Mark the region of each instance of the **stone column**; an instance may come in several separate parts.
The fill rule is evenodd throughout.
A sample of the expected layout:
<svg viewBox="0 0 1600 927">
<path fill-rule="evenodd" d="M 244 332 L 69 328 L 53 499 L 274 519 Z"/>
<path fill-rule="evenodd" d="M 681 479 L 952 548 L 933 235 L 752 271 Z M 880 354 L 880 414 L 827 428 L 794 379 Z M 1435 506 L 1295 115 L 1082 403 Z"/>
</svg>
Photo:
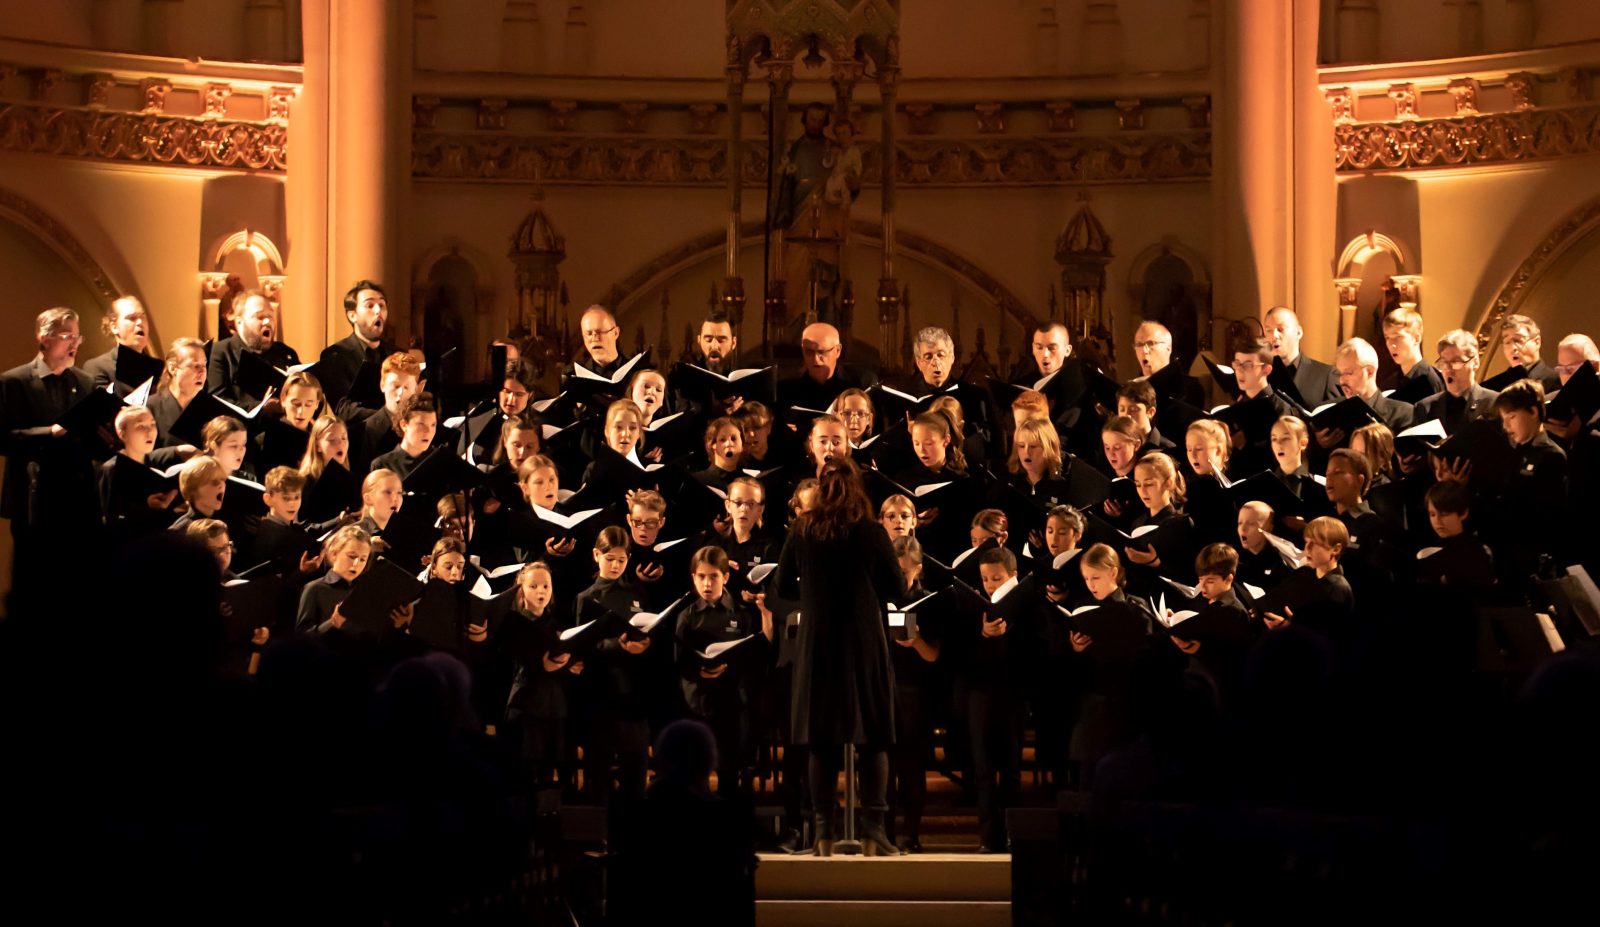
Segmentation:
<svg viewBox="0 0 1600 927">
<path fill-rule="evenodd" d="M 766 263 L 766 289 L 764 302 L 763 341 L 765 356 L 769 357 L 788 315 L 788 302 L 783 275 L 783 260 L 784 240 L 783 229 L 772 228 L 768 237 L 770 245 Z M 769 139 L 769 155 L 774 171 L 774 184 L 777 184 L 776 169 L 787 152 L 788 142 L 789 95 L 793 77 L 793 63 L 788 61 L 768 63 L 769 105 L 771 128 Z M 771 204 L 769 200 L 767 213 L 770 217 Z"/>
<path fill-rule="evenodd" d="M 894 275 L 897 147 L 897 88 L 899 73 L 897 62 L 880 65 L 878 74 L 881 106 L 881 234 L 883 245 L 882 265 L 877 297 L 882 357 L 891 357 L 896 347 L 893 343 L 894 331 L 901 312 L 901 291 Z"/>
<path fill-rule="evenodd" d="M 330 25 L 329 183 L 330 297 L 339 296 L 354 281 L 365 278 L 381 282 L 389 292 L 390 324 L 395 342 L 403 344 L 411 333 L 404 232 L 408 229 L 405 208 L 410 181 L 411 43 L 412 8 L 409 0 L 340 0 L 332 5 Z M 346 323 L 336 299 L 329 299 L 330 332 L 338 332 Z"/>
<path fill-rule="evenodd" d="M 389 293 L 391 337 L 400 344 L 410 336 L 405 207 L 410 168 L 411 4 L 408 0 L 302 0 L 302 38 L 305 55 L 304 83 L 291 115 L 287 202 L 290 239 L 285 325 L 303 355 L 345 335 L 348 328 L 341 302 L 345 289 L 363 277 L 383 283 Z"/>
<path fill-rule="evenodd" d="M 745 289 L 738 267 L 742 232 L 743 97 L 746 80 L 746 63 L 736 38 L 730 37 L 729 59 L 726 66 L 727 89 L 727 146 L 726 159 L 728 206 L 725 252 L 724 296 L 721 301 L 721 309 L 728 319 L 736 337 L 741 337 L 745 306 Z"/>
<path fill-rule="evenodd" d="M 1216 311 L 1222 318 L 1258 317 L 1272 305 L 1291 305 L 1301 313 L 1311 356 L 1326 357 L 1337 336 L 1337 324 L 1331 285 L 1336 191 L 1332 162 L 1331 119 L 1317 86 L 1316 60 L 1318 0 L 1241 0 L 1223 5 L 1218 21 L 1220 54 L 1213 58 L 1220 72 L 1214 104 L 1213 243 L 1216 253 Z"/>
<path fill-rule="evenodd" d="M 342 310 L 332 298 L 329 270 L 329 182 L 330 6 L 333 0 L 302 0 L 301 47 L 304 59 L 302 86 L 289 106 L 288 161 L 285 190 L 287 231 L 285 296 L 281 322 L 286 338 L 304 358 L 314 358 L 324 345 L 343 336 L 347 325 Z"/>
</svg>

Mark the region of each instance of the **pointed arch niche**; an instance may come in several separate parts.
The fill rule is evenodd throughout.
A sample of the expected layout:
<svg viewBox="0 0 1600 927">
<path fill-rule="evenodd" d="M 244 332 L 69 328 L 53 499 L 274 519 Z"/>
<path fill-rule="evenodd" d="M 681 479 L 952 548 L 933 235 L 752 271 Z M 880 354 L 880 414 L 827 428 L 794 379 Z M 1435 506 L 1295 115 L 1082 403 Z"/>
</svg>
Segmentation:
<svg viewBox="0 0 1600 927">
<path fill-rule="evenodd" d="M 438 372 L 430 371 L 431 386 L 455 385 L 487 374 L 488 357 L 481 348 L 494 338 L 505 335 L 505 320 L 495 312 L 495 270 L 487 256 L 452 236 L 447 236 L 412 262 L 411 331 L 421 336 L 425 355 L 442 367 Z M 463 353 L 463 345 L 477 348 Z"/>
<path fill-rule="evenodd" d="M 1174 352 L 1188 363 L 1197 359 L 1199 351 L 1210 347 L 1213 340 L 1212 325 L 1212 283 L 1204 256 L 1197 250 L 1184 244 L 1175 236 L 1168 235 L 1137 254 L 1129 270 L 1128 289 L 1140 319 L 1160 322 L 1172 332 Z"/>
<path fill-rule="evenodd" d="M 200 338 L 220 338 L 232 333 L 231 308 L 233 297 L 240 292 L 258 288 L 266 294 L 274 309 L 280 331 L 285 327 L 280 299 L 283 286 L 287 278 L 284 272 L 285 264 L 281 251 L 274 241 L 262 233 L 248 229 L 240 229 L 222 237 L 207 252 L 208 260 L 199 273 L 201 288 L 201 319 L 198 328 Z M 278 336 L 281 341 L 287 335 L 285 331 Z"/>
<path fill-rule="evenodd" d="M 1409 257 L 1397 241 L 1385 234 L 1371 230 L 1347 242 L 1339 257 L 1335 284 L 1340 306 L 1340 341 L 1359 336 L 1378 346 L 1382 344 L 1382 316 L 1391 309 L 1404 306 L 1421 311 L 1420 298 L 1421 275 L 1413 273 L 1416 266 L 1415 255 Z M 1379 351 L 1381 374 L 1385 366 L 1392 364 L 1385 351 Z"/>
</svg>

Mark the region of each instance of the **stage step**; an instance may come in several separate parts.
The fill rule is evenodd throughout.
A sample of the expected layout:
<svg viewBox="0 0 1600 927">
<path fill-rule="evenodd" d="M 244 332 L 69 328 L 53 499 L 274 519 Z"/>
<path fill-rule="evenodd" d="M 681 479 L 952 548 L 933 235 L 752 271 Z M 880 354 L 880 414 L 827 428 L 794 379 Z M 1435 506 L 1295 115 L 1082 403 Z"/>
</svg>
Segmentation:
<svg viewBox="0 0 1600 927">
<path fill-rule="evenodd" d="M 977 902 L 833 901 L 757 900 L 757 927 L 903 927 L 1007 927 L 1011 922 L 1010 902 Z"/>
<path fill-rule="evenodd" d="M 937 927 L 944 925 L 1002 925 L 1010 923 L 1010 856 L 940 852 L 888 858 L 834 857 L 829 858 L 762 855 L 756 876 L 759 927 L 788 927 L 792 925 L 851 925 Z"/>
</svg>

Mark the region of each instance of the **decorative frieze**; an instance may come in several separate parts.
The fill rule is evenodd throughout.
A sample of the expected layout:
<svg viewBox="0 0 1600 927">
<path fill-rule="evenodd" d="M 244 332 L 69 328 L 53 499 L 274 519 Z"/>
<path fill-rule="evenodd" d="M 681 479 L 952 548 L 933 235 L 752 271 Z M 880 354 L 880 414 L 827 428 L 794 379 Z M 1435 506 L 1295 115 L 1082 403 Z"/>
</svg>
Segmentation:
<svg viewBox="0 0 1600 927">
<path fill-rule="evenodd" d="M 896 183 L 923 186 L 1053 185 L 1204 179 L 1211 173 L 1209 131 L 1179 133 L 1142 133 L 1138 135 L 960 139 L 907 138 L 897 144 Z M 419 131 L 413 136 L 413 176 L 423 179 L 591 184 L 720 185 L 726 182 L 726 141 L 720 138 L 662 137 L 513 136 Z M 745 141 L 741 170 L 745 181 L 757 186 L 766 179 L 766 145 L 759 139 Z M 877 146 L 863 144 L 866 184 L 881 182 L 882 158 Z"/>
<path fill-rule="evenodd" d="M 0 104 L 0 150 L 102 160 L 186 166 L 281 171 L 286 168 L 286 129 L 285 125 L 233 122 L 217 119 L 173 117 L 152 113 L 114 112 L 60 108 L 23 103 Z"/>
<path fill-rule="evenodd" d="M 1600 152 L 1600 106 L 1590 105 L 1552 110 L 1528 110 L 1397 123 L 1348 124 L 1335 126 L 1336 166 L 1341 171 L 1387 170 L 1509 163 Z"/>
</svg>

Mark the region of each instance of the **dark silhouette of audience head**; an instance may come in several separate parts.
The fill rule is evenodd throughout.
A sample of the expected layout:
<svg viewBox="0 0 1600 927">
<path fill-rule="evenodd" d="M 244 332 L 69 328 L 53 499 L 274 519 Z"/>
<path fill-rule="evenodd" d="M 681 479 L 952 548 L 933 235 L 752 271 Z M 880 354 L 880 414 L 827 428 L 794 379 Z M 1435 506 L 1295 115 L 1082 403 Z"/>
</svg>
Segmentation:
<svg viewBox="0 0 1600 927">
<path fill-rule="evenodd" d="M 717 763 L 717 752 L 715 738 L 709 727 L 698 720 L 684 719 L 669 724 L 661 732 L 655 744 L 656 786 L 674 790 L 710 793 L 709 778 Z"/>
</svg>

